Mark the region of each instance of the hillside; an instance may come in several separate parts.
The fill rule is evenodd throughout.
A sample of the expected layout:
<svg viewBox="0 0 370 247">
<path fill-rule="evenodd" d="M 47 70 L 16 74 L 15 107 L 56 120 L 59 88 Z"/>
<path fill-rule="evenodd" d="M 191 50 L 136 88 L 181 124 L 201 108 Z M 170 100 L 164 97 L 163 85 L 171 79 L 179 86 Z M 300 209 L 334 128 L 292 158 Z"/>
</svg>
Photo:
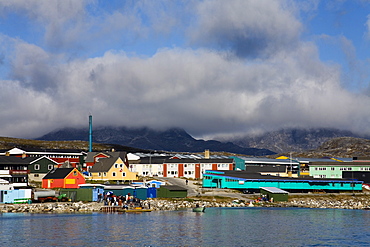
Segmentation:
<svg viewBox="0 0 370 247">
<path fill-rule="evenodd" d="M 298 152 L 292 152 L 292 157 L 322 158 L 320 157 L 339 157 L 348 158 L 364 156 L 370 156 L 370 140 L 360 138 L 348 137 L 337 137 L 329 140 L 315 149 Z M 0 149 L 6 150 L 14 147 L 25 148 L 57 149 L 75 149 L 87 151 L 88 149 L 88 142 L 82 141 L 49 141 L 33 140 L 4 137 L 0 137 Z M 112 144 L 108 144 L 94 143 L 93 146 L 95 151 L 111 150 L 113 148 L 116 150 L 131 152 L 147 152 L 147 150 L 131 148 L 132 147 L 123 146 Z M 273 155 L 268 155 L 268 157 L 274 158 L 283 155 L 289 156 L 291 152 L 286 152 Z M 212 149 L 210 150 L 213 154 L 217 153 L 226 155 L 229 152 L 216 152 Z"/>
<path fill-rule="evenodd" d="M 348 158 L 359 157 L 363 156 L 370 157 L 370 140 L 361 138 L 347 137 L 339 137 L 331 139 L 324 143 L 316 149 L 300 152 L 292 152 L 292 156 L 295 157 L 320 158 L 323 157 L 337 157 Z M 281 153 L 280 155 L 290 156 L 290 153 Z"/>
<path fill-rule="evenodd" d="M 4 137 L 0 137 L 0 149 L 8 150 L 14 147 L 22 148 L 26 149 L 27 148 L 53 149 L 73 149 L 85 151 L 88 151 L 88 142 L 84 141 L 51 141 L 35 140 L 16 138 Z M 113 149 L 122 151 L 133 152 L 140 152 L 146 150 L 137 149 L 129 147 L 113 144 L 93 143 L 93 150 L 98 151 L 110 150 Z"/>
<path fill-rule="evenodd" d="M 253 136 L 249 135 L 228 140 L 242 147 L 266 148 L 277 153 L 300 152 L 304 152 L 308 150 L 313 150 L 318 149 L 322 145 L 333 138 L 346 137 L 363 138 L 367 139 L 366 136 L 360 136 L 356 134 L 349 131 L 334 129 L 323 128 L 315 129 L 297 129 L 292 128 L 288 129 L 284 129 Z"/>
<path fill-rule="evenodd" d="M 114 127 L 101 127 L 93 130 L 93 141 L 97 143 L 110 143 L 142 149 L 159 150 L 169 152 L 202 152 L 206 149 L 212 150 L 214 152 L 226 152 L 230 153 L 257 156 L 271 155 L 276 153 L 264 148 L 241 147 L 231 142 L 223 142 L 212 140 L 207 141 L 195 139 L 184 130 L 176 128 L 161 131 L 148 128 L 136 128 Z M 61 141 L 76 140 L 88 141 L 88 129 L 78 129 L 66 128 L 55 131 L 38 138 L 40 140 L 57 140 Z"/>
</svg>

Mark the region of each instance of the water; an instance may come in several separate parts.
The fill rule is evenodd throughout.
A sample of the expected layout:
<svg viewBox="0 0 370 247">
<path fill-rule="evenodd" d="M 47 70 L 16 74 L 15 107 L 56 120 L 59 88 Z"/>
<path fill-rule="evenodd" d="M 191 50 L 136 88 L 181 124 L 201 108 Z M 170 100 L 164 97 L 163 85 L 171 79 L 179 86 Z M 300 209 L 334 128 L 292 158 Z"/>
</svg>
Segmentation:
<svg viewBox="0 0 370 247">
<path fill-rule="evenodd" d="M 105 213 L 79 214 L 19 214 L 7 213 L 0 216 L 1 237 L 0 238 L 0 246 L 370 246 L 370 211 L 330 209 L 270 208 L 207 208 L 205 213 L 194 213 L 189 210 L 183 211 L 166 211 L 135 214 Z"/>
</svg>

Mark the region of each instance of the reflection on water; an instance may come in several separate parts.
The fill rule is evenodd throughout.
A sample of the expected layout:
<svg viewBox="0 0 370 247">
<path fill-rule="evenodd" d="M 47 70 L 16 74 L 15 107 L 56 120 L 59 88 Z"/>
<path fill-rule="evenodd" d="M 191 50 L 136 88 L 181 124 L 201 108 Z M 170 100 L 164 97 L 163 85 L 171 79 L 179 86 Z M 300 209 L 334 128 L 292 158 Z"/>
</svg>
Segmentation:
<svg viewBox="0 0 370 247">
<path fill-rule="evenodd" d="M 370 212 L 358 210 L 308 209 L 266 208 L 207 208 L 205 213 L 196 213 L 189 210 L 184 211 L 156 212 L 136 214 L 123 213 L 63 214 L 13 214 L 9 213 L 0 215 L 0 226 L 2 230 L 1 241 L 1 246 L 155 246 L 293 246 L 370 246 L 370 235 L 368 230 L 370 226 Z"/>
</svg>

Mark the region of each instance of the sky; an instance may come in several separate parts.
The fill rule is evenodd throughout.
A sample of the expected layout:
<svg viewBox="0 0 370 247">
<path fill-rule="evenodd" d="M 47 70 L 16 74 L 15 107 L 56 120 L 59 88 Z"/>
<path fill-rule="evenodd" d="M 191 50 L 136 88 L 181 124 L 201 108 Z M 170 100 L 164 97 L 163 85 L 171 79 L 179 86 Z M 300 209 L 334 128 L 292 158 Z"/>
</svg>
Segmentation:
<svg viewBox="0 0 370 247">
<path fill-rule="evenodd" d="M 370 134 L 370 0 L 364 0 L 196 0 L 107 0 L 103 1 L 95 0 L 0 0 L 0 136 L 26 138 L 36 138 L 55 130 L 66 127 L 79 128 L 88 127 L 88 116 L 92 114 L 94 127 L 104 126 L 147 127 L 157 129 L 182 128 L 194 137 L 206 139 L 228 138 L 288 128 L 334 128 L 353 131 L 359 134 Z"/>
</svg>

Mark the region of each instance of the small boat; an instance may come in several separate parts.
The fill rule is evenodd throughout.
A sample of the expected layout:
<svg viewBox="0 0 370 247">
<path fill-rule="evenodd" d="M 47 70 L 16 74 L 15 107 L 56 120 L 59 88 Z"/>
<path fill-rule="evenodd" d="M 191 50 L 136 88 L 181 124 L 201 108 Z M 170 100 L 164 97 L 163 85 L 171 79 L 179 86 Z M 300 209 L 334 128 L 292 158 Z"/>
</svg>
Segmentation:
<svg viewBox="0 0 370 247">
<path fill-rule="evenodd" d="M 148 212 L 154 211 L 151 209 L 146 209 L 139 207 L 136 208 L 126 208 L 128 209 L 123 208 L 118 210 L 118 212 L 133 213 Z"/>
<path fill-rule="evenodd" d="M 146 212 L 150 212 L 154 210 L 151 209 L 125 209 L 121 212 L 132 213 Z"/>
<path fill-rule="evenodd" d="M 194 212 L 205 212 L 205 207 L 204 206 L 202 207 L 196 207 L 191 210 Z"/>
</svg>

